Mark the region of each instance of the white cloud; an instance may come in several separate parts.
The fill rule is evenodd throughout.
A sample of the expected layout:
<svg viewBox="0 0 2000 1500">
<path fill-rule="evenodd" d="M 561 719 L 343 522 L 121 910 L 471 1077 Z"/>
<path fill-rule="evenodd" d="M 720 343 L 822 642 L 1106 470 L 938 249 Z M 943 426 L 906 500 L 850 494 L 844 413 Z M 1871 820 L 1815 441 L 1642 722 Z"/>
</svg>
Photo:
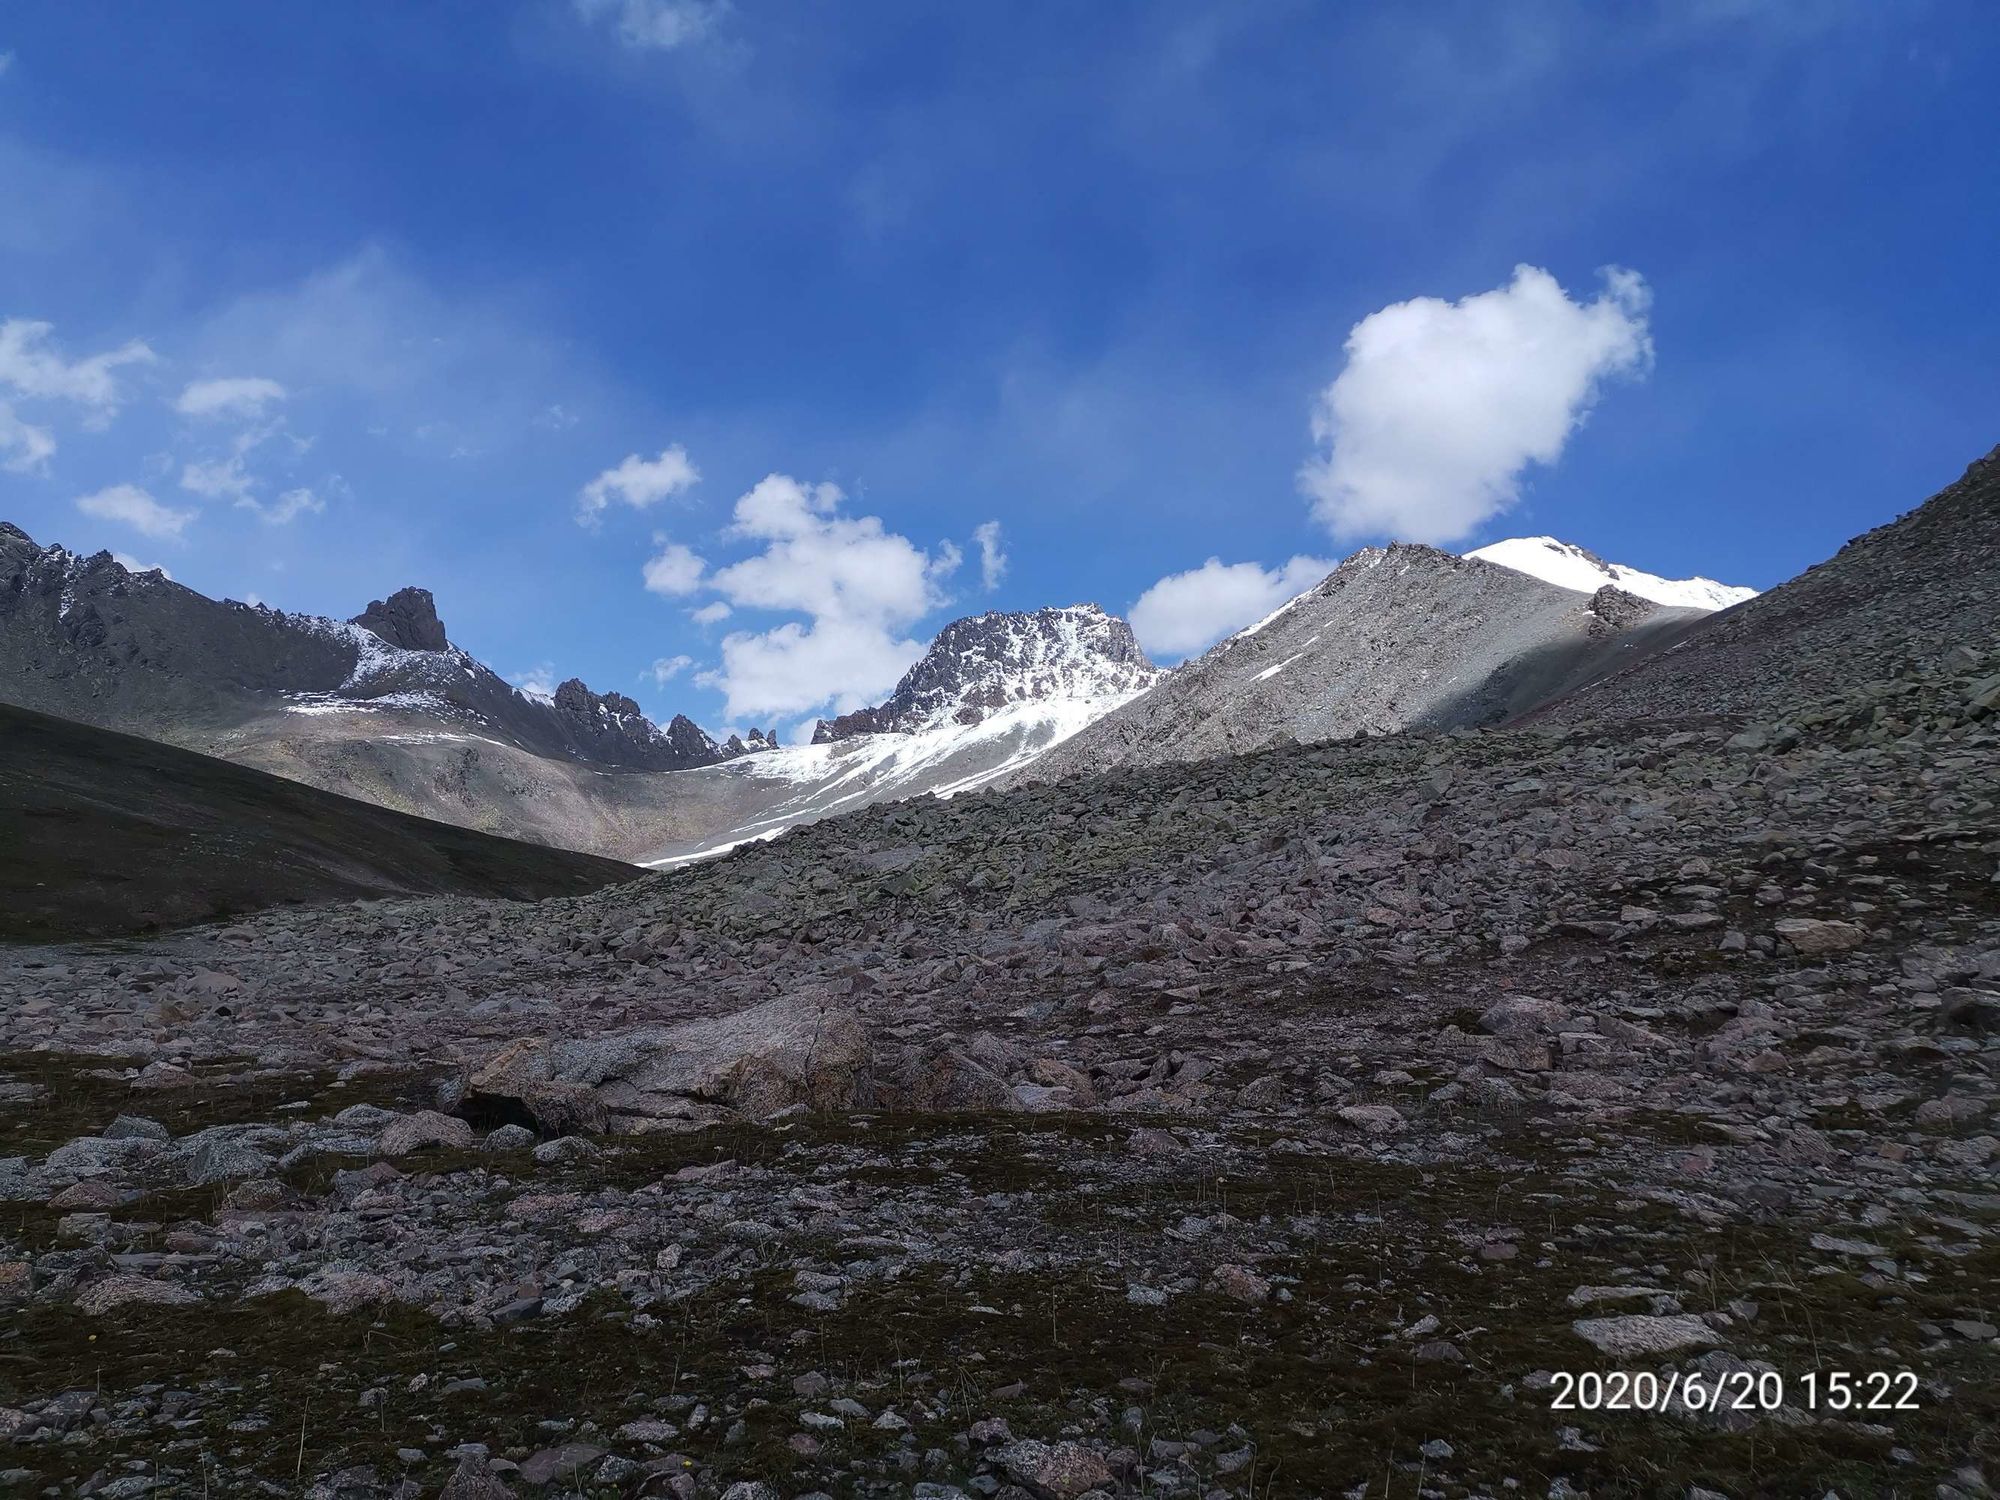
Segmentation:
<svg viewBox="0 0 2000 1500">
<path fill-rule="evenodd" d="M 690 611 L 689 618 L 696 624 L 706 626 L 727 618 L 733 613 L 732 607 L 724 601 L 717 600 Z"/>
<path fill-rule="evenodd" d="M 23 397 L 70 400 L 107 417 L 115 411 L 121 398 L 115 371 L 124 366 L 153 362 L 155 356 L 145 343 L 134 340 L 114 350 L 73 361 L 66 360 L 50 345 L 51 324 L 22 319 L 0 321 L 0 383 Z"/>
<path fill-rule="evenodd" d="M 879 518 L 842 516 L 843 493 L 833 484 L 807 484 L 773 473 L 737 501 L 730 535 L 764 543 L 762 552 L 714 572 L 709 585 L 729 606 L 801 613 L 809 617 L 762 632 L 734 632 L 721 642 L 722 665 L 696 679 L 725 692 L 727 717 L 797 714 L 829 703 L 841 712 L 885 694 L 924 647 L 901 632 L 944 600 L 941 583 L 962 561 L 958 548 L 943 542 L 933 554 L 885 528 Z"/>
<path fill-rule="evenodd" d="M 198 418 L 231 417 L 258 417 L 268 404 L 286 399 L 286 389 L 275 380 L 261 377 L 226 377 L 194 382 L 187 386 L 175 402 L 175 410 L 183 415 Z"/>
<path fill-rule="evenodd" d="M 178 510 L 162 505 L 145 490 L 131 484 L 120 484 L 76 499 L 76 508 L 87 516 L 128 525 L 148 536 L 165 539 L 178 539 L 184 528 L 197 514 L 191 510 Z"/>
<path fill-rule="evenodd" d="M 620 464 L 599 474 L 578 493 L 578 518 L 584 525 L 594 524 L 614 498 L 636 509 L 643 509 L 690 488 L 699 480 L 699 473 L 680 444 L 665 448 L 655 460 L 645 460 L 636 454 L 628 455 Z"/>
<path fill-rule="evenodd" d="M 808 625 L 792 622 L 762 633 L 735 632 L 722 641 L 722 668 L 699 675 L 696 681 L 726 693 L 725 714 L 734 717 L 799 714 L 829 703 L 837 713 L 850 711 L 885 696 L 924 649 L 922 642 L 900 638 L 887 629 L 850 620 L 819 619 Z"/>
<path fill-rule="evenodd" d="M 1604 271 L 1605 291 L 1587 304 L 1571 300 L 1549 272 L 1522 264 L 1509 285 L 1452 303 L 1428 296 L 1386 307 L 1355 324 L 1345 344 L 1347 364 L 1316 404 L 1312 433 L 1327 449 L 1306 464 L 1298 477 L 1318 519 L 1337 537 L 1380 535 L 1436 544 L 1456 541 L 1516 502 L 1521 471 L 1530 463 L 1553 464 L 1608 378 L 1644 374 L 1653 355 L 1646 317 L 1650 294 L 1639 274 L 1614 268 Z"/>
<path fill-rule="evenodd" d="M 113 551 L 112 556 L 115 561 L 132 573 L 141 573 L 156 572 L 171 580 L 172 574 L 165 568 L 157 565 L 141 562 L 133 556 L 124 552 Z"/>
<path fill-rule="evenodd" d="M 772 474 L 737 501 L 731 535 L 767 542 L 764 552 L 717 571 L 712 584 L 732 605 L 799 612 L 884 625 L 914 620 L 940 601 L 936 584 L 958 561 L 956 548 L 945 547 L 935 559 L 902 536 L 886 531 L 879 517 L 844 517 L 837 512 L 845 496 L 832 484 L 807 485 L 784 475 Z"/>
<path fill-rule="evenodd" d="M 1333 567 L 1327 560 L 1297 555 L 1280 568 L 1268 570 L 1252 562 L 1225 565 L 1212 556 L 1200 568 L 1164 577 L 1147 589 L 1130 609 L 1128 618 L 1141 645 L 1153 656 L 1167 660 L 1190 655 L 1263 618 L 1322 579 Z"/>
<path fill-rule="evenodd" d="M 656 660 L 644 674 L 658 686 L 663 686 L 693 665 L 693 657 L 684 654 Z"/>
<path fill-rule="evenodd" d="M 609 21 L 621 44 L 636 51 L 669 51 L 699 40 L 711 32 L 728 9 L 727 0 L 572 0 L 576 13 L 590 24 Z"/>
<path fill-rule="evenodd" d="M 4 76 L 13 66 L 15 59 L 15 54 L 10 50 L 8 51 L 0 51 L 0 76 Z"/>
<path fill-rule="evenodd" d="M 982 587 L 989 591 L 995 589 L 1005 576 L 1009 561 L 1001 543 L 1001 526 L 997 520 L 988 520 L 974 529 L 973 538 L 979 549 Z"/>
<path fill-rule="evenodd" d="M 303 515 L 322 513 L 325 508 L 325 501 L 310 488 L 298 487 L 281 493 L 276 500 L 266 504 L 246 495 L 237 500 L 237 505 L 254 513 L 265 523 L 271 525 L 286 525 Z"/>
<path fill-rule="evenodd" d="M 56 443 L 52 433 L 47 429 L 30 423 L 19 417 L 8 402 L 0 400 L 0 468 L 17 473 L 45 472 L 48 460 L 56 451 Z"/>
<path fill-rule="evenodd" d="M 694 592 L 699 586 L 706 567 L 704 560 L 683 544 L 666 543 L 658 554 L 648 560 L 643 569 L 644 586 L 648 591 L 669 596 L 683 596 Z M 664 543 L 664 538 L 655 537 Z"/>
</svg>

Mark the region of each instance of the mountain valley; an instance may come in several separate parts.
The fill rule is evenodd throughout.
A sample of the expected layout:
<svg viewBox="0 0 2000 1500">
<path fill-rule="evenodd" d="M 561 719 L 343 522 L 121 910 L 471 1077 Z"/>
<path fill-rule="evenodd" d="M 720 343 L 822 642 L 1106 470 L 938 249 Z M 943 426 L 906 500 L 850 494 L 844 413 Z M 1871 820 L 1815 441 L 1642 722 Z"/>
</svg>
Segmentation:
<svg viewBox="0 0 2000 1500">
<path fill-rule="evenodd" d="M 1789 583 L 1712 616 L 1411 547 L 1362 554 L 1279 614 L 1158 680 L 1108 616 L 1067 611 L 1051 633 L 990 616 L 883 704 L 823 740 L 654 775 L 668 783 L 767 777 L 811 753 L 802 788 L 930 734 L 994 739 L 920 773 L 957 794 L 864 804 L 701 862 L 530 903 L 451 895 L 272 909 L 141 941 L 0 949 L 1 1453 L 27 1486 L 107 1495 L 305 1489 L 316 1496 L 985 1497 L 1977 1493 L 2000 1467 L 2000 1195 L 2000 449 L 1938 496 Z M 1671 1394 L 1646 1411 L 1562 1408 L 1563 1371 L 1642 1371 Z M 1810 1373 L 1883 1370 L 1898 1400 L 1857 1410 L 1814 1397 Z M 1052 751 L 1012 764 L 1060 701 L 1093 711 Z M 1005 696 L 1024 664 L 1056 695 Z"/>
</svg>

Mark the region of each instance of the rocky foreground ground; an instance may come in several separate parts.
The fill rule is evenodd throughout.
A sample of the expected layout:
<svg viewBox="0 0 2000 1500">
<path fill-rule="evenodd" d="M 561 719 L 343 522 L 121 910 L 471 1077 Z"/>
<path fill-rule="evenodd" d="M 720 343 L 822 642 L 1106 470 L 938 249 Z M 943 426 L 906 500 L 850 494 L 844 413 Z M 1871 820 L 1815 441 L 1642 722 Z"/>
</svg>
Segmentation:
<svg viewBox="0 0 2000 1500">
<path fill-rule="evenodd" d="M 158 940 L 0 954 L 0 1487 L 47 1495 L 1061 1496 L 1759 1494 L 1981 1496 L 2000 1480 L 2000 805 L 2000 657 L 1981 642 L 1770 722 L 1702 720 L 1361 741 L 871 810 L 699 868 L 536 906 L 446 899 L 289 911 Z M 1557 1410 L 1567 1374 L 1618 1369 L 1683 1381 L 1652 1411 Z M 1753 1410 L 1696 1411 L 1684 1381 L 1763 1375 Z M 1828 1372 L 1910 1374 L 1836 1403 Z"/>
</svg>

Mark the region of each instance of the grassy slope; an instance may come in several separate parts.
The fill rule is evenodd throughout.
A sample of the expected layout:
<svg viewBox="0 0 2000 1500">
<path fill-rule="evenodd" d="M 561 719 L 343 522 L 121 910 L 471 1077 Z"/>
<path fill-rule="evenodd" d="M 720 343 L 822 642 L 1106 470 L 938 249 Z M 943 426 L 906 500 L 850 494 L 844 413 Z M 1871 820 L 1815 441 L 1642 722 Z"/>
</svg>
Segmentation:
<svg viewBox="0 0 2000 1500">
<path fill-rule="evenodd" d="M 511 841 L 373 806 L 162 744 L 0 704 L 0 940 L 50 940 L 123 934 L 213 919 L 266 906 L 398 895 L 447 893 L 527 899 L 582 892 L 640 873 L 619 862 Z"/>
</svg>

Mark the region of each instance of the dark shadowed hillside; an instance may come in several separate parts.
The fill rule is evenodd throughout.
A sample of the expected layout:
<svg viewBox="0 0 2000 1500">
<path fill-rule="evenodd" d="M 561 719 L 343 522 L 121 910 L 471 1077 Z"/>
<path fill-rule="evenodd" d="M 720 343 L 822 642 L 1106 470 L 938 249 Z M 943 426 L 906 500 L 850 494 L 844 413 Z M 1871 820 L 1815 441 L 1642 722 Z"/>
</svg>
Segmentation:
<svg viewBox="0 0 2000 1500">
<path fill-rule="evenodd" d="M 453 894 L 528 899 L 588 891 L 637 873 L 614 861 L 523 844 L 390 811 L 162 744 L 6 706 L 0 707 L 0 938 L 12 940 L 114 935 L 191 923 L 271 906 L 388 896 Z"/>
</svg>

